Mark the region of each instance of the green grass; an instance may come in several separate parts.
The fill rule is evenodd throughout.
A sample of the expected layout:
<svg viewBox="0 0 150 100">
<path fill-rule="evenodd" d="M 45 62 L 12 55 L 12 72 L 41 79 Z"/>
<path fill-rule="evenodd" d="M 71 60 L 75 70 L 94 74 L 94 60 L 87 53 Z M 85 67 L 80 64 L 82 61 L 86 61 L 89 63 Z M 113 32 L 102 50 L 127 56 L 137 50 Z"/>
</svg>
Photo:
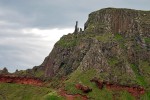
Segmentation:
<svg viewBox="0 0 150 100">
<path fill-rule="evenodd" d="M 125 39 L 121 34 L 115 34 L 114 36 L 114 40 L 118 42 L 121 48 L 125 49 L 125 41 L 128 41 L 126 40 Z"/>
<path fill-rule="evenodd" d="M 55 92 L 50 92 L 52 93 L 47 94 L 44 99 L 47 100 L 66 100 L 60 96 Z"/>
<path fill-rule="evenodd" d="M 75 35 L 70 34 L 65 36 L 64 36 L 57 42 L 57 46 L 58 45 L 64 48 L 68 48 L 73 47 L 77 45 L 78 41 Z"/>
<path fill-rule="evenodd" d="M 150 100 L 150 91 L 148 91 L 148 92 L 141 96 L 141 100 Z"/>
<path fill-rule="evenodd" d="M 94 77 L 98 77 L 98 76 L 97 72 L 93 69 L 92 69 L 85 71 L 82 72 L 80 69 L 77 69 L 69 78 L 69 79 L 70 80 L 66 81 L 65 85 L 66 83 L 65 89 L 69 92 L 67 93 L 72 93 L 74 94 L 79 93 L 85 95 L 85 94 L 75 88 L 75 84 L 80 83 L 84 85 L 89 86 L 91 89 L 92 87 L 92 92 L 89 92 L 87 95 L 90 99 L 95 100 L 113 100 L 113 98 L 120 98 L 115 100 L 134 100 L 135 98 L 129 93 L 125 91 L 116 91 L 108 90 L 108 89 L 104 87 L 104 88 L 100 90 L 96 85 L 95 83 L 89 81 Z"/>
<path fill-rule="evenodd" d="M 139 65 L 139 69 L 143 72 L 143 75 L 148 84 L 150 85 L 150 79 L 149 74 L 150 76 L 150 63 L 147 61 L 140 61 Z M 150 88 L 149 87 L 149 89 L 150 89 Z"/>
<path fill-rule="evenodd" d="M 97 40 L 104 43 L 109 42 L 112 38 L 112 33 L 108 33 L 106 34 L 107 33 L 95 36 Z"/>
<path fill-rule="evenodd" d="M 111 58 L 108 60 L 108 64 L 112 66 L 116 65 L 119 61 L 117 58 L 113 57 L 114 58 Z"/>
<path fill-rule="evenodd" d="M 138 66 L 134 65 L 136 64 L 131 64 L 131 66 L 136 75 L 136 77 L 138 84 L 144 87 L 145 87 L 146 91 L 146 93 L 145 94 L 141 96 L 141 100 L 150 100 L 150 87 L 149 89 L 150 83 L 148 81 L 147 79 L 146 81 L 147 77 L 149 79 L 149 76 L 145 76 L 144 74 L 144 76 L 139 74 L 138 70 Z M 149 74 L 150 70 L 150 68 L 149 70 L 150 66 L 147 65 L 150 65 L 146 62 L 140 62 L 141 65 L 142 63 L 142 68 L 141 66 L 143 73 L 147 73 L 145 72 L 146 70 Z"/>
<path fill-rule="evenodd" d="M 119 33 L 115 34 L 114 39 L 118 41 L 120 41 L 124 39 L 121 35 L 122 34 L 117 34 Z"/>
<path fill-rule="evenodd" d="M 44 71 L 43 70 L 39 70 L 39 69 L 35 71 L 33 68 L 32 70 L 30 69 L 26 70 L 21 70 L 15 73 L 16 75 L 21 76 L 28 76 L 37 77 L 43 79 L 44 73 Z"/>
<path fill-rule="evenodd" d="M 147 87 L 147 83 L 144 78 L 144 77 L 139 74 L 138 70 L 138 66 L 134 65 L 136 64 L 131 64 L 131 67 L 136 75 L 136 77 L 138 84 L 145 87 L 146 85 Z"/>
<path fill-rule="evenodd" d="M 75 84 L 80 83 L 84 85 L 89 86 L 91 89 L 92 87 L 92 92 L 88 93 L 88 97 L 90 98 L 94 98 L 94 100 L 104 99 L 107 100 L 113 99 L 112 98 L 111 92 L 106 89 L 100 90 L 99 90 L 95 84 L 95 83 L 90 82 L 91 79 L 96 76 L 96 74 L 95 70 L 91 70 L 93 69 L 83 72 L 79 71 L 81 70 L 76 70 L 71 76 L 70 78 L 66 83 L 65 89 L 70 93 L 77 94 L 75 93 L 79 93 L 81 94 L 83 93 L 79 90 L 75 88 Z"/>
<path fill-rule="evenodd" d="M 139 69 L 143 72 L 143 76 L 146 82 L 147 83 L 143 85 L 146 85 L 144 86 L 147 92 L 147 93 L 142 96 L 141 99 L 142 100 L 150 100 L 150 86 L 149 88 L 150 84 L 150 76 L 149 78 L 150 72 L 150 63 L 147 61 L 142 61 L 142 59 L 139 63 Z"/>
<path fill-rule="evenodd" d="M 145 43 L 149 44 L 150 42 L 150 38 L 146 37 L 148 38 L 144 38 L 145 42 Z"/>
<path fill-rule="evenodd" d="M 136 100 L 136 98 L 131 95 L 131 94 L 126 91 L 113 91 L 114 99 L 115 100 Z"/>
<path fill-rule="evenodd" d="M 1 100 L 1 98 L 5 98 L 7 100 L 63 100 L 63 98 L 57 95 L 57 93 L 53 90 L 49 88 L 44 87 L 40 87 L 28 85 L 16 84 L 14 84 L 10 83 L 12 84 L 6 83 L 0 83 L 0 99 Z"/>
</svg>

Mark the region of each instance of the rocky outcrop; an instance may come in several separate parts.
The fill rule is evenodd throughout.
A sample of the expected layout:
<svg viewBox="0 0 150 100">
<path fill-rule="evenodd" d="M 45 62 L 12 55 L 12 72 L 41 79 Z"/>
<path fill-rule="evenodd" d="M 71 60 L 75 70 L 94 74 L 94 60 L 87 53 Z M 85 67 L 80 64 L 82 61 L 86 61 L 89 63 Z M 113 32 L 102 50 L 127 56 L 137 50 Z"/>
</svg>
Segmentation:
<svg viewBox="0 0 150 100">
<path fill-rule="evenodd" d="M 78 21 L 76 21 L 76 23 L 74 32 L 76 35 L 79 31 L 78 25 Z"/>
<path fill-rule="evenodd" d="M 0 75 L 0 83 L 12 83 L 23 84 L 34 85 L 38 86 L 42 86 L 43 83 L 44 82 L 40 80 L 40 79 L 32 77 L 21 77 L 9 75 Z"/>
<path fill-rule="evenodd" d="M 119 34 L 123 34 L 127 36 L 131 36 L 137 34 L 148 36 L 149 36 L 150 28 L 150 21 L 148 17 L 150 16 L 150 11 L 144 11 L 129 9 L 123 9 L 109 8 L 105 8 L 107 9 L 102 9 L 98 11 L 92 12 L 93 13 L 89 14 L 89 18 L 87 22 L 85 24 L 85 29 L 87 32 L 98 33 L 96 34 L 108 33 Z"/>
<path fill-rule="evenodd" d="M 55 77 L 61 77 L 69 75 L 77 69 L 77 68 L 84 72 L 90 69 L 94 69 L 97 71 L 97 75 L 102 79 L 106 81 L 118 83 L 123 85 L 124 84 L 133 85 L 140 84 L 138 77 L 144 78 L 144 84 L 148 84 L 147 83 L 149 79 L 148 76 L 150 72 L 146 70 L 150 64 L 150 42 L 149 44 L 150 37 L 149 33 L 150 21 L 149 19 L 150 13 L 149 11 L 145 11 L 126 9 L 107 8 L 91 13 L 85 25 L 85 29 L 83 34 L 69 34 L 62 37 L 55 45 L 51 53 L 46 57 L 44 61 L 40 66 L 45 72 L 45 76 L 50 78 Z M 77 28 L 77 23 L 76 26 Z"/>
<path fill-rule="evenodd" d="M 70 34 L 66 36 L 63 36 L 61 40 L 55 44 L 55 45 L 52 51 L 48 57 L 46 57 L 44 61 L 41 65 L 42 66 L 45 68 L 45 76 L 50 77 L 57 76 L 61 76 L 65 75 L 65 76 L 71 73 L 72 71 L 76 70 L 76 69 L 79 65 L 86 53 L 90 47 L 90 40 L 82 40 L 82 43 L 79 43 L 78 47 L 77 45 L 77 41 L 78 43 L 77 37 L 74 35 Z M 81 56 L 78 56 L 79 55 Z"/>
<path fill-rule="evenodd" d="M 104 85 L 104 82 L 100 80 L 99 80 L 96 78 L 93 79 L 89 81 L 94 82 L 95 82 L 95 83 L 98 87 L 99 89 L 103 89 Z"/>
<path fill-rule="evenodd" d="M 4 67 L 1 71 L 0 69 L 0 74 L 8 74 L 9 73 L 6 67 Z"/>
<path fill-rule="evenodd" d="M 75 85 L 76 88 L 80 90 L 84 93 L 88 93 L 92 91 L 92 89 L 87 86 L 85 86 L 81 84 L 80 85 L 79 83 Z"/>
</svg>

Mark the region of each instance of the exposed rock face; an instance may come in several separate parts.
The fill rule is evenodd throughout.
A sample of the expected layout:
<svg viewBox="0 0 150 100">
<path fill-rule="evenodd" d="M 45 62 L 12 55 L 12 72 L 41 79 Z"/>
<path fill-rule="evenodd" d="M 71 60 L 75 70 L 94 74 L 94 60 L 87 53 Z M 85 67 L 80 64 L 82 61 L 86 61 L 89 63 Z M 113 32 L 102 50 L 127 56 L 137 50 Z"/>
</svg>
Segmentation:
<svg viewBox="0 0 150 100">
<path fill-rule="evenodd" d="M 4 67 L 3 70 L 0 70 L 0 74 L 8 74 L 9 73 L 6 67 Z"/>
<path fill-rule="evenodd" d="M 85 25 L 85 30 L 87 30 L 87 32 L 98 33 L 110 33 L 117 34 L 132 35 L 139 34 L 149 36 L 150 26 L 150 19 L 148 17 L 150 16 L 150 12 L 148 11 L 133 10 L 129 9 L 119 9 L 111 8 L 107 8 L 105 9 L 104 9 L 94 12 L 89 15 L 89 18 Z"/>
<path fill-rule="evenodd" d="M 77 46 L 76 47 L 76 42 L 77 42 L 79 41 L 75 39 L 79 38 L 71 35 L 73 34 L 70 34 L 70 35 L 62 37 L 62 41 L 59 41 L 54 47 L 54 48 L 48 57 L 46 57 L 46 58 L 41 66 L 43 66 L 44 67 L 46 72 L 45 71 L 45 75 L 51 77 L 57 74 L 57 75 L 61 74 L 66 75 L 70 74 L 72 71 L 76 70 L 77 66 L 78 67 L 84 56 L 90 47 L 90 41 L 88 40 L 82 40 L 82 43 Z"/>
<path fill-rule="evenodd" d="M 88 93 L 92 91 L 92 89 L 87 86 L 85 86 L 81 84 L 80 85 L 79 83 L 75 85 L 76 88 L 80 90 L 84 93 Z"/>
<path fill-rule="evenodd" d="M 88 20 L 85 24 L 85 29 L 83 34 L 69 34 L 61 38 L 55 45 L 52 51 L 49 55 L 44 61 L 39 68 L 43 68 L 45 71 L 45 76 L 53 78 L 54 76 L 59 77 L 66 76 L 78 69 L 84 72 L 90 69 L 96 69 L 97 73 L 96 73 L 99 78 L 110 82 L 117 82 L 120 84 L 138 84 L 142 85 L 146 84 L 150 84 L 150 71 L 148 71 L 150 68 L 150 18 L 150 11 L 140 11 L 138 10 L 124 9 L 107 8 L 91 13 L 89 16 Z M 143 82 L 139 82 L 143 77 L 145 78 Z"/>
<path fill-rule="evenodd" d="M 91 82 L 95 82 L 95 84 L 99 87 L 97 88 L 102 89 L 104 86 L 104 82 L 95 78 L 90 80 Z"/>
<path fill-rule="evenodd" d="M 74 33 L 78 33 L 79 31 L 78 25 L 78 21 L 76 21 L 76 23 Z"/>
</svg>

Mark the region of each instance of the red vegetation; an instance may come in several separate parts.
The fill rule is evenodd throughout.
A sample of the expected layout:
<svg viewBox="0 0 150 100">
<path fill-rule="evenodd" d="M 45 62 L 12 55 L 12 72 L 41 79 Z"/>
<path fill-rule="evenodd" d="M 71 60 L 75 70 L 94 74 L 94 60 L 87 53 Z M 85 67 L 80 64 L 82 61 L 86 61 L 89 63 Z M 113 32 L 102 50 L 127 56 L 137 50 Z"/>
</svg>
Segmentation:
<svg viewBox="0 0 150 100">
<path fill-rule="evenodd" d="M 88 97 L 86 95 L 76 94 L 67 94 L 66 91 L 65 91 L 61 89 L 59 92 L 60 95 L 66 98 L 66 100 L 77 100 L 77 98 L 80 98 L 82 100 L 88 100 Z"/>
<path fill-rule="evenodd" d="M 8 75 L 0 75 L 0 83 L 12 83 L 25 84 L 34 85 L 38 86 L 42 86 L 43 83 L 40 79 L 31 77 L 23 77 Z"/>
<path fill-rule="evenodd" d="M 116 84 L 113 84 L 108 82 L 104 82 L 99 80 L 95 78 L 91 80 L 91 82 L 95 82 L 96 84 L 99 88 L 100 89 L 102 89 L 105 85 L 107 89 L 116 90 L 125 90 L 132 94 L 132 95 L 137 97 L 138 96 L 145 93 L 145 89 L 141 87 L 135 86 L 128 86 Z"/>
<path fill-rule="evenodd" d="M 81 84 L 76 84 L 75 87 L 80 90 L 84 93 L 88 93 L 92 91 L 92 89 L 87 86 L 85 86 Z"/>
</svg>

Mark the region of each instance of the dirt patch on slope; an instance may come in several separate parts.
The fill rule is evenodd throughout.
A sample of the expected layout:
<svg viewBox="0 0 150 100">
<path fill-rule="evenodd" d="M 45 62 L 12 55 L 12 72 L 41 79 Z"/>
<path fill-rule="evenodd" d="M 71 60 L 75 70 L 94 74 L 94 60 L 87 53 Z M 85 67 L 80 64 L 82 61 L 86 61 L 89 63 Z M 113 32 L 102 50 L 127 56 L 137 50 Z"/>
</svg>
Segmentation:
<svg viewBox="0 0 150 100">
<path fill-rule="evenodd" d="M 77 98 L 80 98 L 82 100 L 88 100 L 88 97 L 86 95 L 76 94 L 68 94 L 65 90 L 61 89 L 60 88 L 59 93 L 61 96 L 65 97 L 66 100 L 77 100 Z"/>
<path fill-rule="evenodd" d="M 43 85 L 43 81 L 40 80 L 40 79 L 32 77 L 22 77 L 10 75 L 0 75 L 0 83 L 12 83 L 25 84 L 34 85 L 38 86 L 42 86 Z"/>
</svg>

